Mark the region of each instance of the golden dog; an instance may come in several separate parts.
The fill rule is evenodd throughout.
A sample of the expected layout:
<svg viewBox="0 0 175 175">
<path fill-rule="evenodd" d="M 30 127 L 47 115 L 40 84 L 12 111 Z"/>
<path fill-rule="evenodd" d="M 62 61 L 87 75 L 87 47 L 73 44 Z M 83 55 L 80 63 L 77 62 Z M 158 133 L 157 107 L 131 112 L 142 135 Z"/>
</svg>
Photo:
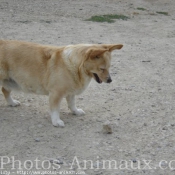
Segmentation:
<svg viewBox="0 0 175 175">
<path fill-rule="evenodd" d="M 54 46 L 41 45 L 27 42 L 17 41 L 0 40 L 0 83 L 2 86 L 2 91 L 7 102 L 11 106 L 17 106 L 21 104 L 10 96 L 11 90 L 21 90 L 25 92 L 45 95 L 49 95 L 49 100 L 52 124 L 55 126 L 60 126 L 64 127 L 64 122 L 60 118 L 60 104 L 62 99 L 66 97 L 68 105 L 73 114 L 82 115 L 86 113 L 82 109 L 78 109 L 75 104 L 75 95 L 82 93 L 86 89 L 92 78 L 93 78 L 99 83 L 103 82 L 108 83 L 112 82 L 109 72 L 111 61 L 111 52 L 116 49 L 120 49 L 124 46 L 120 44 L 85 44 L 62 46 L 58 47 Z"/>
</svg>

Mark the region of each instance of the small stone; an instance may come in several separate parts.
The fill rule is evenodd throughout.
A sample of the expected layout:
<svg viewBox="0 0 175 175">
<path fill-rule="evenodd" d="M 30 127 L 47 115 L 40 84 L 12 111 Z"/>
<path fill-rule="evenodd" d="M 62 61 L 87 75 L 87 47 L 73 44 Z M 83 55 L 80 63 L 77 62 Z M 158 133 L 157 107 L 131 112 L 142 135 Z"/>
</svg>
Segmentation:
<svg viewBox="0 0 175 175">
<path fill-rule="evenodd" d="M 164 130 L 168 130 L 168 128 L 169 127 L 165 126 L 161 129 Z"/>
<path fill-rule="evenodd" d="M 132 162 L 135 163 L 138 161 L 136 159 L 132 159 Z"/>
<path fill-rule="evenodd" d="M 49 159 L 50 163 L 53 163 L 54 161 L 54 159 Z"/>
<path fill-rule="evenodd" d="M 167 165 L 167 163 L 163 161 L 160 163 L 161 167 L 166 167 Z"/>
<path fill-rule="evenodd" d="M 109 121 L 106 121 L 103 125 L 103 129 L 104 133 L 111 134 L 112 133 L 112 129 L 111 125 Z"/>
<path fill-rule="evenodd" d="M 57 158 L 57 160 L 56 164 L 64 164 L 63 160 L 62 160 L 59 158 Z"/>
<path fill-rule="evenodd" d="M 49 159 L 50 163 L 60 164 L 64 164 L 64 163 L 61 159 L 57 158 L 58 159 L 51 158 Z"/>
<path fill-rule="evenodd" d="M 33 139 L 37 142 L 40 142 L 40 139 L 38 138 Z"/>
</svg>

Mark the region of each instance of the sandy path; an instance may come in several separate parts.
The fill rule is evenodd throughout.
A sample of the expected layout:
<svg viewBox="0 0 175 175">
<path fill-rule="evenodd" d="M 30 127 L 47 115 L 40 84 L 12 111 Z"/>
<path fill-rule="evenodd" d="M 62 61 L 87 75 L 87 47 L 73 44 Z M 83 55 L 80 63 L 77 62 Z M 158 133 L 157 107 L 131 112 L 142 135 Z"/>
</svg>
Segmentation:
<svg viewBox="0 0 175 175">
<path fill-rule="evenodd" d="M 5 170 L 11 170 L 12 166 L 12 156 L 21 161 L 23 170 L 25 170 L 25 161 L 40 159 L 39 167 L 42 167 L 41 163 L 45 160 L 59 158 L 63 163 L 58 171 L 63 170 L 68 170 L 76 155 L 80 163 L 82 169 L 84 165 L 84 160 L 92 160 L 93 165 L 92 169 L 87 163 L 87 169 L 82 171 L 89 175 L 119 175 L 123 174 L 138 175 L 142 174 L 151 175 L 169 175 L 174 174 L 173 167 L 175 168 L 174 158 L 175 150 L 175 90 L 174 86 L 175 80 L 175 56 L 174 52 L 175 44 L 175 1 L 171 0 L 141 0 L 123 1 L 109 0 L 73 0 L 61 0 L 42 0 L 32 1 L 22 0 L 8 1 L 0 0 L 0 35 L 2 39 L 13 39 L 30 41 L 48 44 L 61 45 L 83 43 L 124 43 L 124 48 L 120 51 L 113 52 L 113 58 L 111 72 L 113 80 L 112 84 L 104 84 L 100 85 L 93 81 L 88 89 L 82 95 L 77 98 L 77 105 L 85 110 L 86 116 L 80 117 L 76 117 L 70 114 L 65 101 L 63 100 L 61 117 L 65 122 L 66 128 L 56 128 L 52 126 L 48 112 L 48 97 L 19 93 L 13 93 L 13 96 L 21 101 L 21 106 L 17 108 L 13 108 L 7 107 L 2 94 L 0 94 L 0 156 L 8 156 L 10 159 L 10 163 L 4 166 Z M 126 21 L 118 20 L 114 23 L 97 23 L 84 20 L 94 15 L 114 13 L 123 14 L 131 18 Z M 113 130 L 113 134 L 104 134 L 102 131 L 102 124 L 109 120 L 112 124 Z M 118 169 L 110 168 L 106 163 L 106 169 L 102 169 L 104 160 L 116 160 Z M 163 15 L 155 13 L 158 11 L 168 12 L 169 16 Z M 138 6 L 147 9 L 146 11 L 137 10 Z M 152 160 L 148 167 L 144 160 Z M 134 168 L 138 166 L 141 161 L 140 169 L 135 169 L 131 167 L 133 164 Z M 31 162 L 27 162 L 26 166 L 30 169 Z M 98 160 L 101 167 L 97 170 Z M 77 166 L 74 166 L 74 170 L 78 171 Z M 50 163 L 46 162 L 45 167 Z M 36 169 L 35 167 L 30 170 Z"/>
</svg>

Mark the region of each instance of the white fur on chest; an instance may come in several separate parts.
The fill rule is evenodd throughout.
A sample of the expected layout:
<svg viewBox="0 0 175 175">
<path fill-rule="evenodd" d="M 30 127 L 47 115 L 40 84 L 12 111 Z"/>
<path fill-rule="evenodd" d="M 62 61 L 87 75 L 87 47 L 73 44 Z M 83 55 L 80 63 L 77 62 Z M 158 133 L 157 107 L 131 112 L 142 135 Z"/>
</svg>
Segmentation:
<svg viewBox="0 0 175 175">
<path fill-rule="evenodd" d="M 80 81 L 80 78 L 78 74 L 78 70 L 80 62 L 79 61 L 75 56 L 74 53 L 74 49 L 76 48 L 72 48 L 72 46 L 70 45 L 68 46 L 67 46 L 63 52 L 63 55 L 64 61 L 67 67 L 71 73 L 72 78 L 73 76 L 73 80 L 74 82 L 72 88 L 71 86 L 71 90 L 70 94 L 75 95 L 81 94 L 88 86 L 90 84 L 91 78 L 92 77 L 89 77 L 82 69 L 81 74 L 82 81 L 81 79 Z"/>
</svg>

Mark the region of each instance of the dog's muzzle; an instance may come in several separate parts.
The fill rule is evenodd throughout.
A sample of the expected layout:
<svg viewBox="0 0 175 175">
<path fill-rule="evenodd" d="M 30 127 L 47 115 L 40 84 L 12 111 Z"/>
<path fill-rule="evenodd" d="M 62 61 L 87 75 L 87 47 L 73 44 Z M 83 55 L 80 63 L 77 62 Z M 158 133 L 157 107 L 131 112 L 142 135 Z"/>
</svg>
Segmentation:
<svg viewBox="0 0 175 175">
<path fill-rule="evenodd" d="M 107 83 L 111 83 L 112 81 L 111 77 L 109 76 L 107 80 Z"/>
</svg>

